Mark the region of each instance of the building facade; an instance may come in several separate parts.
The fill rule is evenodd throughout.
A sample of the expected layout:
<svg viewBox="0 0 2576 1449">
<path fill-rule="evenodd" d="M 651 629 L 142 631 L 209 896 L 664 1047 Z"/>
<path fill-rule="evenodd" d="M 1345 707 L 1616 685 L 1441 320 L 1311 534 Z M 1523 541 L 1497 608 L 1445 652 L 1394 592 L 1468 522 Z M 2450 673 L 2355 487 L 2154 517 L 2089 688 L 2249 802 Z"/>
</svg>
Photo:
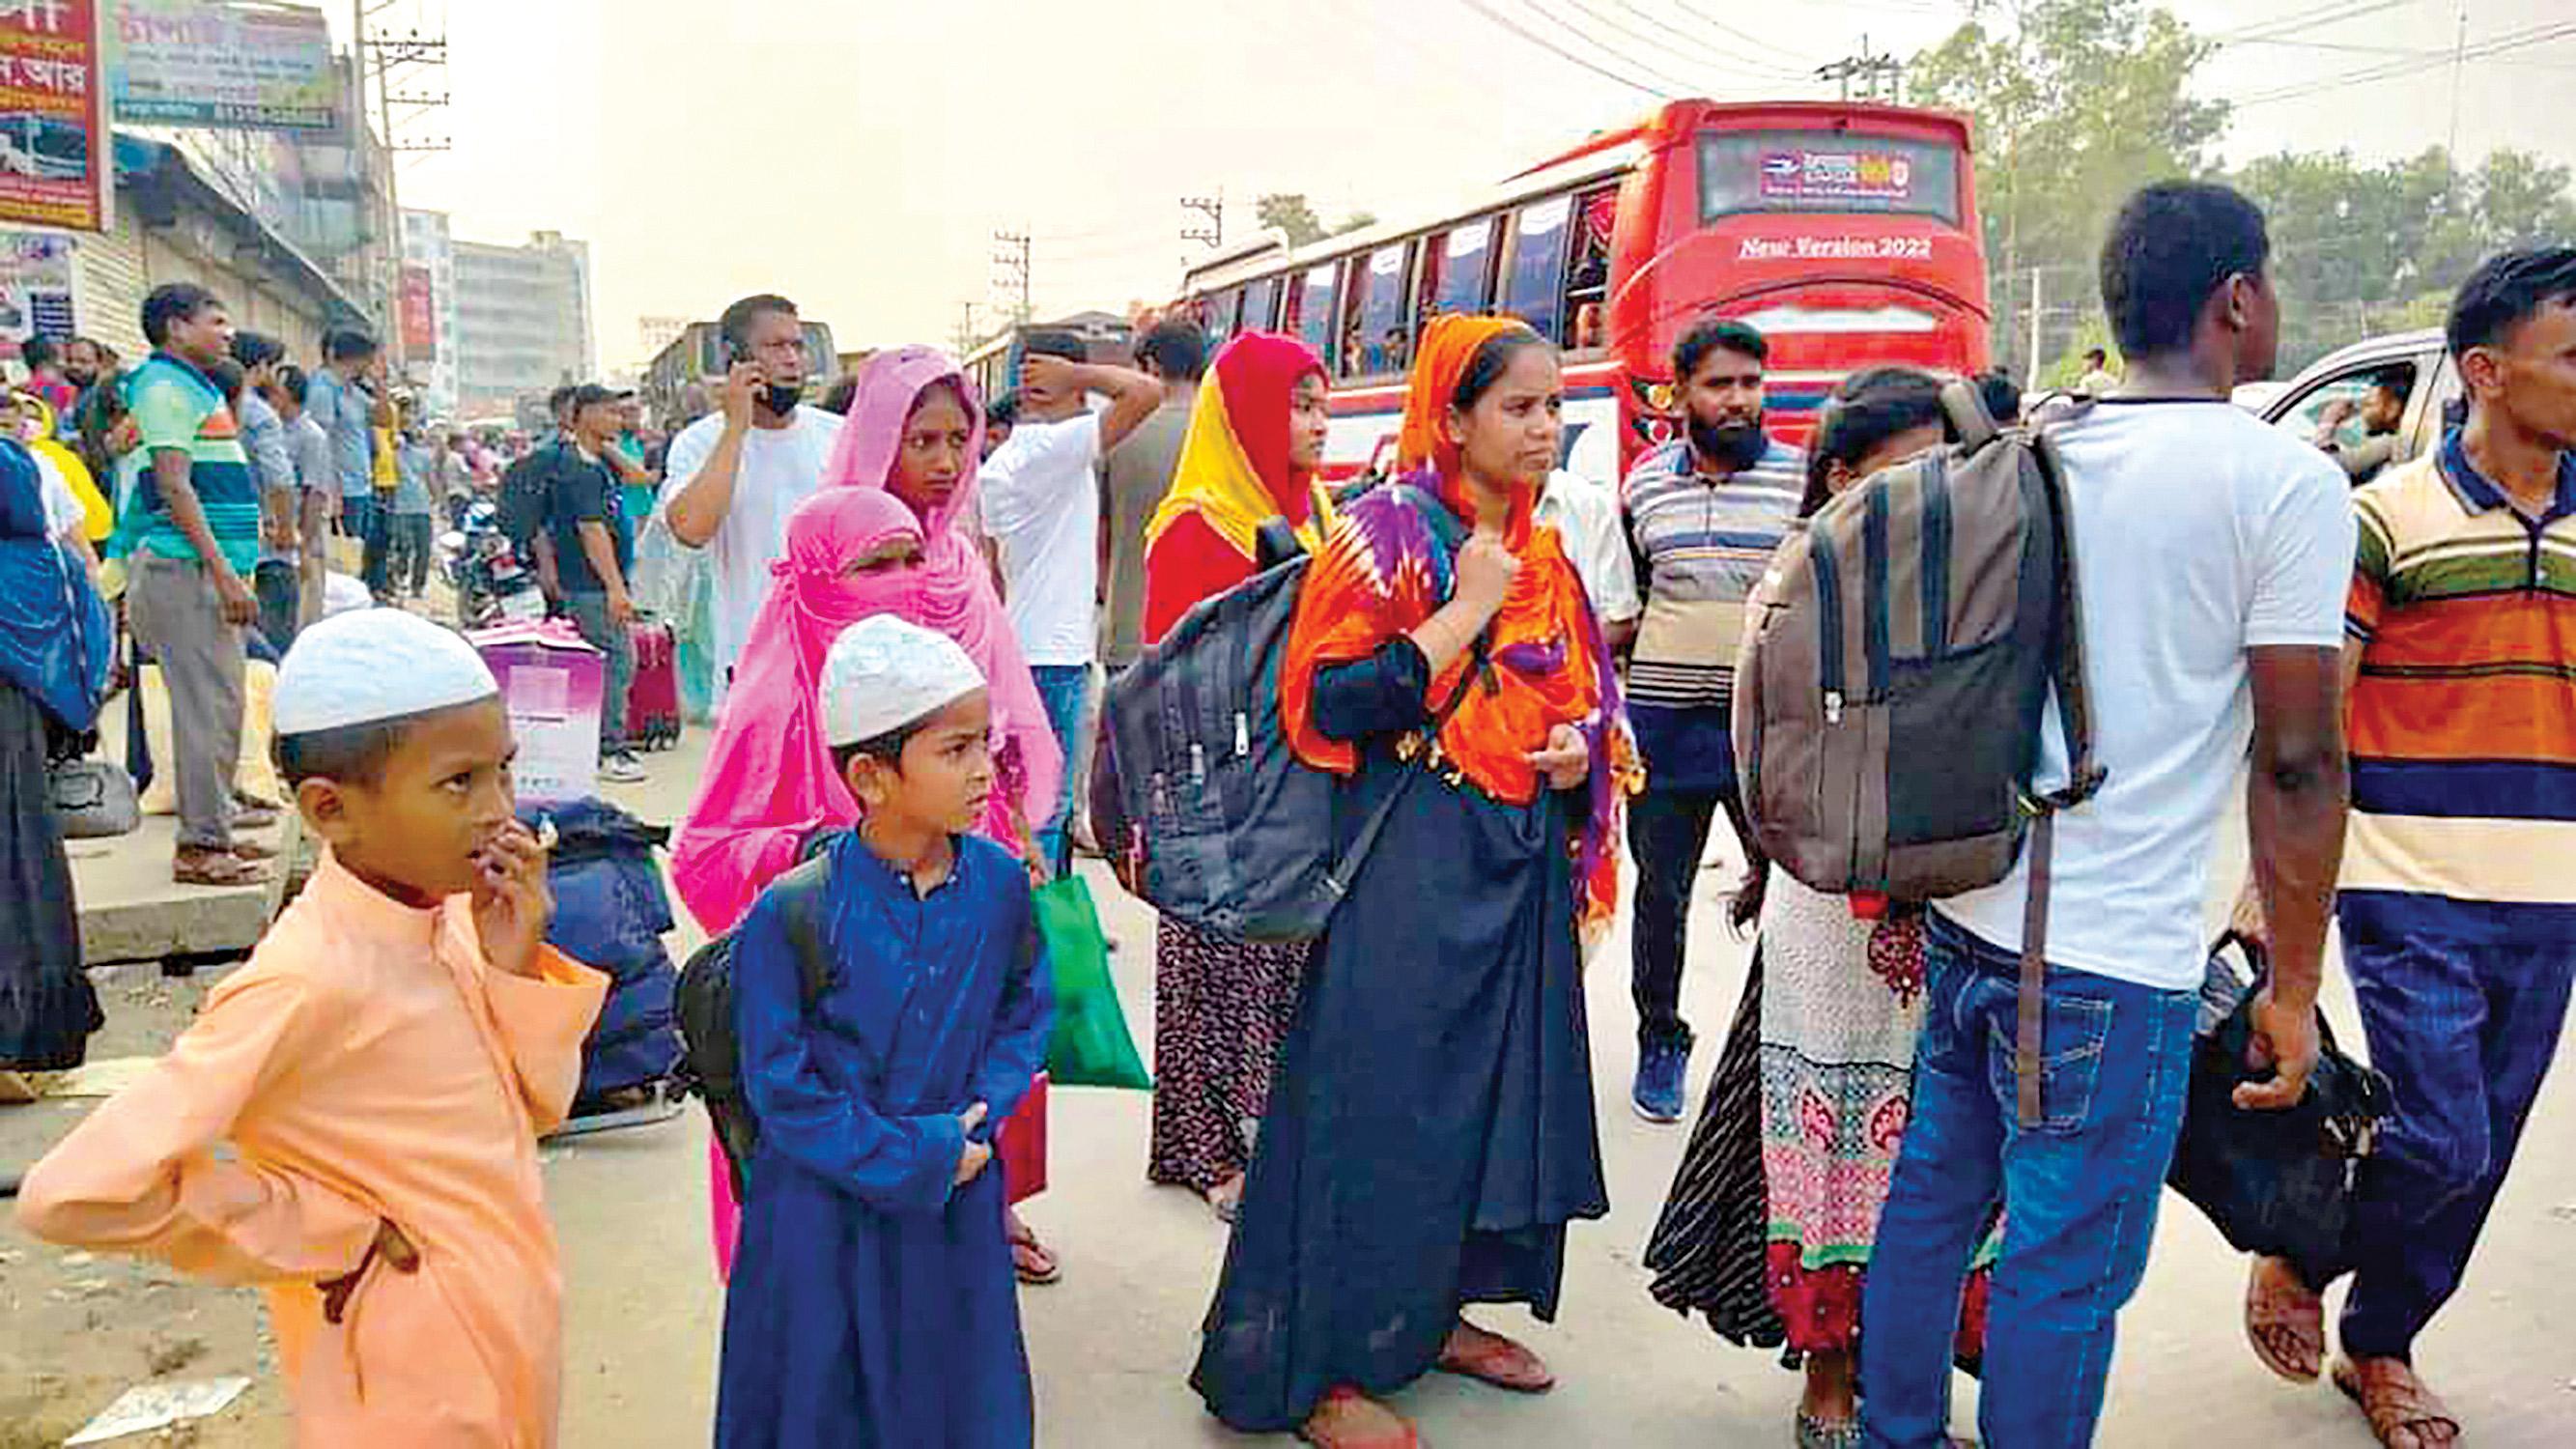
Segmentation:
<svg viewBox="0 0 2576 1449">
<path fill-rule="evenodd" d="M 402 345 L 401 359 L 405 375 L 417 389 L 432 417 L 456 419 L 461 399 L 455 257 L 449 215 L 443 212 L 406 209 L 404 213 L 403 262 L 406 271 L 427 279 L 428 305 L 425 328 L 408 321 L 398 323 Z"/>
<path fill-rule="evenodd" d="M 457 411 L 466 417 L 511 412 L 525 399 L 541 397 L 556 386 L 594 377 L 596 369 L 587 243 L 542 230 L 521 247 L 451 240 L 456 345 Z"/>
<path fill-rule="evenodd" d="M 177 147 L 119 133 L 113 147 L 116 183 L 114 226 L 109 232 L 72 237 L 70 261 L 71 328 L 113 346 L 131 362 L 149 354 L 139 323 L 142 300 L 154 286 L 181 280 L 205 285 L 224 301 L 236 327 L 277 336 L 298 360 L 316 359 L 324 330 L 362 318 L 362 300 L 288 238 L 244 206 Z"/>
</svg>

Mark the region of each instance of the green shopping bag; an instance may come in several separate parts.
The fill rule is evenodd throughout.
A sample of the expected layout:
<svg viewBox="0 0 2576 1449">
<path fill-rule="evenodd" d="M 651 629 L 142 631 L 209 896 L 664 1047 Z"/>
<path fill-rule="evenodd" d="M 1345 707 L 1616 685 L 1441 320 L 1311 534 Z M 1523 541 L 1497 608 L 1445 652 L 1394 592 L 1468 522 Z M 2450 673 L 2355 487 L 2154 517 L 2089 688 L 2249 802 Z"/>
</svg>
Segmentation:
<svg viewBox="0 0 2576 1449">
<path fill-rule="evenodd" d="M 1107 941 L 1087 884 L 1077 876 L 1069 875 L 1034 888 L 1033 907 L 1051 968 L 1055 1019 L 1046 1065 L 1054 1085 L 1150 1089 L 1153 1082 L 1130 1036 L 1109 969 Z"/>
</svg>

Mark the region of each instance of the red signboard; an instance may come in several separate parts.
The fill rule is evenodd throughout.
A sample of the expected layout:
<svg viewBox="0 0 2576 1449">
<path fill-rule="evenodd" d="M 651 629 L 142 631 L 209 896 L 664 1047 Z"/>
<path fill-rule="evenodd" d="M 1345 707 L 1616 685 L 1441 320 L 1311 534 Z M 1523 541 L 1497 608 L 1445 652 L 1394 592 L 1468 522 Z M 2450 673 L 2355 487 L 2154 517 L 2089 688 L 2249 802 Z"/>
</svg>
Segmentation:
<svg viewBox="0 0 2576 1449">
<path fill-rule="evenodd" d="M 404 357 L 408 361 L 423 362 L 434 360 L 437 343 L 437 324 L 432 275 L 428 267 L 407 265 L 402 270 L 398 304 Z"/>
<path fill-rule="evenodd" d="M 111 180 L 106 86 L 102 69 L 101 0 L 0 0 L 0 221 L 100 232 L 110 226 Z"/>
</svg>

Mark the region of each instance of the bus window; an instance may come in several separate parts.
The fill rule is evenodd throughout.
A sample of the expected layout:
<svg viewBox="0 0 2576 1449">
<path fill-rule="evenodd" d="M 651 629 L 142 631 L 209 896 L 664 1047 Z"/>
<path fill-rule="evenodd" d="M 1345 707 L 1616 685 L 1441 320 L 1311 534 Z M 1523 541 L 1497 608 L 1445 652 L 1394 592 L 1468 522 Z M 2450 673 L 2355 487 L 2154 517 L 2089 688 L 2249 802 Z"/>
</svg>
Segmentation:
<svg viewBox="0 0 2576 1449">
<path fill-rule="evenodd" d="M 1960 213 L 1960 153 L 1943 142 L 1826 132 L 1712 132 L 1699 137 L 1700 214 L 1704 224 L 1732 214 L 1767 212 L 1826 212 L 1920 215 L 1957 225 Z"/>
<path fill-rule="evenodd" d="M 1238 322 L 1238 331 L 1271 331 L 1279 325 L 1276 316 L 1280 287 L 1278 277 L 1265 277 L 1247 283 L 1243 289 L 1243 302 Z"/>
<path fill-rule="evenodd" d="M 1425 289 L 1427 316 L 1449 313 L 1475 314 L 1485 309 L 1489 293 L 1495 222 L 1489 218 L 1464 224 L 1425 244 L 1425 263 L 1438 262 Z"/>
<path fill-rule="evenodd" d="M 1238 287 L 1224 292 L 1203 301 L 1203 330 L 1209 338 L 1212 346 L 1221 344 L 1240 330 L 1239 311 L 1242 299 L 1242 289 Z"/>
<path fill-rule="evenodd" d="M 1336 278 L 1338 263 L 1329 262 L 1307 269 L 1290 297 L 1290 323 L 1296 334 L 1328 362 L 1336 328 Z"/>
<path fill-rule="evenodd" d="M 1347 338 L 1342 363 L 1343 376 L 1396 372 L 1407 366 L 1409 351 L 1405 319 L 1405 244 L 1399 243 L 1377 249 L 1355 265 L 1356 304 L 1352 321 L 1355 332 Z"/>
<path fill-rule="evenodd" d="M 1559 337 L 1563 320 L 1561 284 L 1565 276 L 1573 198 L 1560 196 L 1526 206 L 1518 215 L 1513 245 L 1502 283 L 1501 310 L 1521 319 L 1545 337 Z"/>
</svg>

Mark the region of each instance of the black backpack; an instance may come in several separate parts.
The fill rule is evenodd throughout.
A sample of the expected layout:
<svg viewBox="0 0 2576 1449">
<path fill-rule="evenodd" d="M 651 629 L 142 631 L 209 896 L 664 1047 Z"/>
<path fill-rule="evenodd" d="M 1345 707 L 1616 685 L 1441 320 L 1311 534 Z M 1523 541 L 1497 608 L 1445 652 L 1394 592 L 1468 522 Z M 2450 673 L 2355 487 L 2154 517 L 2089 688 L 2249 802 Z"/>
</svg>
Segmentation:
<svg viewBox="0 0 2576 1449">
<path fill-rule="evenodd" d="M 532 543 L 535 536 L 549 525 L 554 486 L 566 444 L 559 442 L 537 449 L 513 463 L 504 473 L 499 487 L 498 526 L 522 562 L 533 561 Z"/>
<path fill-rule="evenodd" d="M 1307 560 L 1276 519 L 1263 530 L 1262 558 L 1290 554 L 1235 588 L 1203 601 L 1108 685 L 1089 788 L 1094 832 L 1128 888 L 1167 915 L 1239 939 L 1280 943 L 1320 935 L 1403 792 L 1389 792 L 1338 856 L 1333 849 L 1333 811 L 1339 779 L 1298 760 L 1280 723 L 1279 671 Z M 1441 547 L 1454 551 L 1466 527 L 1436 497 L 1405 484 L 1387 484 L 1421 512 Z M 1434 717 L 1432 730 L 1447 720 L 1483 668 L 1481 638 L 1478 659 Z"/>
<path fill-rule="evenodd" d="M 673 1002 L 683 1044 L 682 1057 L 671 1078 L 674 1096 L 696 1095 L 704 1099 L 718 1143 L 724 1149 L 737 1201 L 744 1193 L 746 1173 L 759 1139 L 759 1126 L 742 1090 L 733 969 L 738 926 L 715 937 L 693 954 L 681 969 Z M 800 973 L 803 999 L 809 1008 L 830 989 L 832 964 L 824 936 L 822 912 L 830 867 L 828 857 L 813 855 L 775 879 L 762 894 L 776 897 Z"/>
</svg>

